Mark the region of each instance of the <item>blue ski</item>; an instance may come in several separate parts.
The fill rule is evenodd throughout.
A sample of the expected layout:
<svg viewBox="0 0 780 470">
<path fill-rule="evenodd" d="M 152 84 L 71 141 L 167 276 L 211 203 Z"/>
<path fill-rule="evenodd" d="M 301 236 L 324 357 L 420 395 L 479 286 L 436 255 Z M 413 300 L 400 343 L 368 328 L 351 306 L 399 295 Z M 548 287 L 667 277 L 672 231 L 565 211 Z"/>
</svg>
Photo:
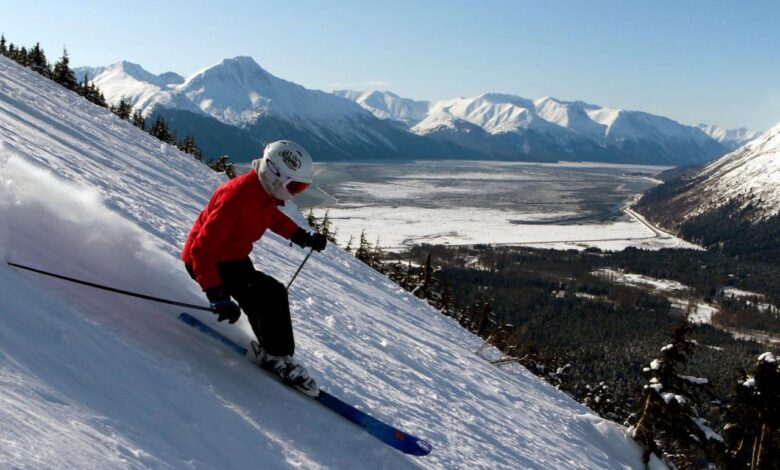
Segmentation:
<svg viewBox="0 0 780 470">
<path fill-rule="evenodd" d="M 320 390 L 319 397 L 311 398 L 360 427 L 379 440 L 404 453 L 417 456 L 426 456 L 432 451 L 432 444 L 400 430 L 377 419 L 361 411 L 324 391 Z M 239 355 L 246 356 L 247 349 L 221 334 L 188 313 L 181 313 L 178 318 L 183 322 L 205 334 Z"/>
</svg>

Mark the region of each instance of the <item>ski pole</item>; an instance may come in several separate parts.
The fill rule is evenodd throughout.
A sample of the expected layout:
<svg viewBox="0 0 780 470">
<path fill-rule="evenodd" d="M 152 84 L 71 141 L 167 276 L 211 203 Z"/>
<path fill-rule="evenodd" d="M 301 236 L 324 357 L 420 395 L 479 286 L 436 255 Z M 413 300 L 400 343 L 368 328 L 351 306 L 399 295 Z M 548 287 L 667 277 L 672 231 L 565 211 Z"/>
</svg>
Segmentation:
<svg viewBox="0 0 780 470">
<path fill-rule="evenodd" d="M 287 285 L 286 288 L 288 290 L 293 282 L 296 278 L 303 267 L 309 258 L 312 254 L 314 250 L 313 247 L 308 254 L 306 256 L 296 271 Z"/>
<path fill-rule="evenodd" d="M 9 261 L 6 261 L 8 265 L 40 274 L 74 283 L 115 293 L 139 298 L 151 301 L 173 305 L 194 309 L 214 312 L 212 308 L 180 302 L 128 291 L 77 279 L 49 272 L 26 266 Z"/>
</svg>

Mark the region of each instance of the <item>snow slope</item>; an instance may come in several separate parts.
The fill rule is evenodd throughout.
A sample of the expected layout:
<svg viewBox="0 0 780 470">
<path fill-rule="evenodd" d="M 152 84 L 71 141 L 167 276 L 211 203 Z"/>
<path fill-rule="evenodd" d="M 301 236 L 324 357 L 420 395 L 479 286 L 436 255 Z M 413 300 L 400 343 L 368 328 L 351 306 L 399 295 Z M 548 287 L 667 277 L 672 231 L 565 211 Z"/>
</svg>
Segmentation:
<svg viewBox="0 0 780 470">
<path fill-rule="evenodd" d="M 741 207 L 751 203 L 759 210 L 755 211 L 760 219 L 780 215 L 780 123 L 739 149 L 708 165 L 692 177 L 697 183 L 676 197 L 686 200 L 685 208 L 678 216 L 681 220 L 708 212 L 731 202 L 737 202 Z"/>
<path fill-rule="evenodd" d="M 0 467 L 93 468 L 602 468 L 641 468 L 640 451 L 622 428 L 599 417 L 521 368 L 499 369 L 473 354 L 481 341 L 340 250 L 331 248 L 312 257 L 290 292 L 300 358 L 328 391 L 433 442 L 435 452 L 422 459 L 403 456 L 315 403 L 282 387 L 253 367 L 175 320 L 179 309 L 92 290 L 0 266 Z M 1 257 L 128 289 L 203 304 L 202 295 L 178 262 L 178 252 L 189 226 L 222 178 L 204 166 L 45 79 L 0 57 L 0 253 Z M 280 279 L 289 279 L 304 254 L 270 234 L 256 247 L 255 264 Z M 215 324 L 209 313 L 195 314 L 238 341 L 247 344 L 252 333 L 244 318 L 235 325 Z"/>
</svg>

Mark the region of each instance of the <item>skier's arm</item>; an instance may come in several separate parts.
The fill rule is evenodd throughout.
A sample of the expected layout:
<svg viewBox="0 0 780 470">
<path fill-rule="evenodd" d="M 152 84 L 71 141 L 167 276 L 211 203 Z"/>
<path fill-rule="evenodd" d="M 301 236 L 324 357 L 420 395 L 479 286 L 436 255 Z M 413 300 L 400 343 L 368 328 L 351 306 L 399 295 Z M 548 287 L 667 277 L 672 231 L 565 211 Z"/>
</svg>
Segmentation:
<svg viewBox="0 0 780 470">
<path fill-rule="evenodd" d="M 298 228 L 298 225 L 285 214 L 281 211 L 277 209 L 273 214 L 270 221 L 269 228 L 274 232 L 287 239 L 291 238 Z"/>
<path fill-rule="evenodd" d="M 229 199 L 224 198 L 221 194 L 213 201 L 214 205 L 210 210 L 208 219 L 202 225 L 199 236 L 194 240 L 191 247 L 192 265 L 196 280 L 204 290 L 221 285 L 221 279 L 216 267 L 220 246 L 224 244 L 234 228 L 237 219 L 238 209 L 231 205 Z"/>
</svg>

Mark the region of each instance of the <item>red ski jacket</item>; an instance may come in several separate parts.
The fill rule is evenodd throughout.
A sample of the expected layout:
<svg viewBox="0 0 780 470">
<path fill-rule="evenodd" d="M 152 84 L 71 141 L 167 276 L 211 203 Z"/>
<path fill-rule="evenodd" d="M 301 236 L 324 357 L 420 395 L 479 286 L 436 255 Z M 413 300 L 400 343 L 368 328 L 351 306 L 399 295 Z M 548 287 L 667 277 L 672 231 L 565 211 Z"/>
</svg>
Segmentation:
<svg viewBox="0 0 780 470">
<path fill-rule="evenodd" d="M 249 256 L 253 243 L 262 237 L 265 231 L 270 228 L 274 232 L 289 239 L 297 228 L 297 224 L 278 209 L 283 202 L 270 196 L 262 186 L 254 169 L 227 182 L 218 187 L 192 227 L 182 251 L 182 260 L 193 268 L 197 282 L 204 290 L 222 284 L 216 266 L 218 262 L 239 260 Z"/>
</svg>

